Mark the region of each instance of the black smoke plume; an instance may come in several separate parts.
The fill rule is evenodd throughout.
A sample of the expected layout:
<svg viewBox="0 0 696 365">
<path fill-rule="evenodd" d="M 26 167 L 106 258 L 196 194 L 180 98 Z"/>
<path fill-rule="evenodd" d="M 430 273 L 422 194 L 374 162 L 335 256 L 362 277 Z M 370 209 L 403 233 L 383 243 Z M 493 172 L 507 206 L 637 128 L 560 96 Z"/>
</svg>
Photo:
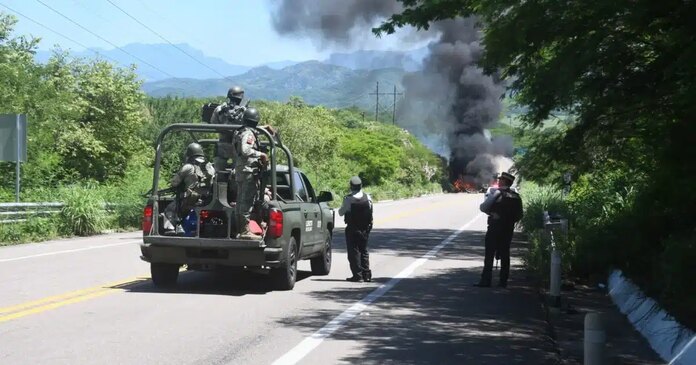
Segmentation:
<svg viewBox="0 0 696 365">
<path fill-rule="evenodd" d="M 430 54 L 424 59 L 422 71 L 408 74 L 403 79 L 404 97 L 398 104 L 398 119 L 400 125 L 413 133 L 434 151 L 449 158 L 451 181 L 455 180 L 462 176 L 479 185 L 489 183 L 494 174 L 501 171 L 500 155 L 511 156 L 511 139 L 492 140 L 484 131 L 494 126 L 499 119 L 502 109 L 501 99 L 505 88 L 492 77 L 483 73 L 478 64 L 484 52 L 480 42 L 481 36 L 476 18 L 459 18 L 435 22 L 426 35 L 434 38 L 429 46 Z M 276 10 L 273 15 L 273 25 L 280 34 L 304 36 L 312 36 L 323 45 L 351 45 L 357 42 L 355 34 L 361 30 L 369 30 L 384 19 L 403 10 L 399 2 L 392 0 L 378 1 L 344 0 L 340 1 L 276 0 Z"/>
</svg>

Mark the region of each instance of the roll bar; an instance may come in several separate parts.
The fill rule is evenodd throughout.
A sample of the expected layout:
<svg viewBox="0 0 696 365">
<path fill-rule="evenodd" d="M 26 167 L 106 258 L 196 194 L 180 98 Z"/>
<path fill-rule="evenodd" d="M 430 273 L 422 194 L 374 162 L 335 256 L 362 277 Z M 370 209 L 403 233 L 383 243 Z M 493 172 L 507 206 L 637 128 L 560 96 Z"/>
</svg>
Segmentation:
<svg viewBox="0 0 696 365">
<path fill-rule="evenodd" d="M 242 127 L 242 125 L 236 124 L 205 124 L 183 123 L 175 123 L 164 128 L 157 137 L 155 147 L 155 159 L 153 175 L 153 190 L 149 198 L 156 202 L 159 198 L 158 193 L 159 179 L 162 156 L 162 143 L 166 135 L 172 132 L 181 130 L 189 133 L 193 136 L 192 132 L 232 132 Z M 269 132 L 262 128 L 254 127 L 256 131 L 266 136 L 270 142 L 271 185 L 274 198 L 277 198 L 276 153 L 276 149 L 279 148 L 285 153 L 287 157 L 290 176 L 289 182 L 291 191 L 295 192 L 294 180 L 292 177 L 294 173 L 294 166 L 291 152 L 282 143 L 278 134 L 277 136 L 277 142 Z M 157 203 L 152 207 L 157 210 Z M 156 217 L 158 212 L 154 211 Z M 207 142 L 212 140 L 204 140 Z"/>
</svg>

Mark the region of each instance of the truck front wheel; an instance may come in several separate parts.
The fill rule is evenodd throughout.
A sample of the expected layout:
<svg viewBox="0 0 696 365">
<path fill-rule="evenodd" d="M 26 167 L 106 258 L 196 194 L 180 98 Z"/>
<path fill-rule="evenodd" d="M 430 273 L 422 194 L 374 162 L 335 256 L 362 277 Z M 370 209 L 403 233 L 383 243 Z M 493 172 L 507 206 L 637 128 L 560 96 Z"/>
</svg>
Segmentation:
<svg viewBox="0 0 696 365">
<path fill-rule="evenodd" d="M 151 263 L 151 274 L 153 282 L 156 287 L 170 287 L 175 285 L 177 281 L 179 272 L 179 265 L 175 264 L 157 263 Z"/>
<path fill-rule="evenodd" d="M 271 270 L 270 274 L 275 288 L 282 290 L 293 290 L 296 281 L 297 269 L 297 245 L 294 237 L 290 237 L 287 249 L 284 253 L 286 257 L 282 266 Z"/>
</svg>

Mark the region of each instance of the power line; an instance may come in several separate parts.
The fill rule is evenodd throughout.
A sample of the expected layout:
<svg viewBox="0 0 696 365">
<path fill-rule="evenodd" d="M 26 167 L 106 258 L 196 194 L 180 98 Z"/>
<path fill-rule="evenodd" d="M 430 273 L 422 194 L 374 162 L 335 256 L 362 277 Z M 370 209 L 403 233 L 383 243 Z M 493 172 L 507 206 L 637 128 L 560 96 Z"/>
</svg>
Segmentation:
<svg viewBox="0 0 696 365">
<path fill-rule="evenodd" d="M 392 120 L 394 125 L 395 123 L 396 98 L 397 95 L 403 95 L 403 93 L 397 93 L 396 85 L 394 85 L 394 91 L 387 93 L 384 92 L 380 93 L 379 90 L 379 80 L 376 84 L 376 92 L 368 94 L 371 95 L 376 95 L 375 112 L 375 120 L 378 121 L 379 111 L 381 109 L 383 109 L 379 101 L 379 95 L 392 95 L 394 99 L 392 107 Z"/>
<path fill-rule="evenodd" d="M 117 5 L 110 0 L 105 0 L 109 3 L 130 18 L 154 34 L 169 44 L 173 47 L 199 64 L 205 67 L 223 78 L 227 79 L 227 77 L 211 67 L 204 63 L 200 61 L 196 58 L 178 46 L 173 43 L 163 36 L 139 20 Z"/>
<path fill-rule="evenodd" d="M 113 43 L 99 35 L 93 32 L 87 28 L 76 22 L 67 16 L 55 9 L 40 0 L 35 0 L 47 8 L 84 30 L 103 41 L 111 45 L 126 54 L 160 72 L 165 75 L 175 78 L 177 77 L 165 71 L 134 55 Z"/>
<path fill-rule="evenodd" d="M 85 45 L 59 32 L 24 14 L 14 9 L 13 9 L 6 5 L 0 3 L 0 7 L 1 6 L 17 14 L 38 25 L 80 46 L 90 51 L 95 53 L 96 55 L 101 56 L 114 62 L 118 64 L 120 62 L 106 55 L 99 53 L 99 52 L 89 48 Z"/>
</svg>

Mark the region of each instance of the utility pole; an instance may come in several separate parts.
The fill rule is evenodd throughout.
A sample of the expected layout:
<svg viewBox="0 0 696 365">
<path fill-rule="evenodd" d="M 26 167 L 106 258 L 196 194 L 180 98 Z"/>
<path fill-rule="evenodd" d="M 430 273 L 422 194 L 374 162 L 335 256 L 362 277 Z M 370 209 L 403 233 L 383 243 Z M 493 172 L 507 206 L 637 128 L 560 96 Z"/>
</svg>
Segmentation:
<svg viewBox="0 0 696 365">
<path fill-rule="evenodd" d="M 399 95 L 403 95 L 403 93 L 397 93 L 396 85 L 394 85 L 393 98 L 393 113 L 392 117 L 393 125 L 395 125 L 395 119 L 396 101 L 396 96 Z"/>
<path fill-rule="evenodd" d="M 371 95 L 375 95 L 376 97 L 375 114 L 375 120 L 378 121 L 379 113 L 379 96 L 382 95 L 393 95 L 394 104 L 393 107 L 393 112 L 392 119 L 394 125 L 395 123 L 395 116 L 396 100 L 396 96 L 399 95 L 403 95 L 403 93 L 397 93 L 396 86 L 394 86 L 394 91 L 390 93 L 380 93 L 379 90 L 379 82 L 377 82 L 376 87 L 376 92 L 372 93 L 369 94 Z"/>
<path fill-rule="evenodd" d="M 376 91 L 375 96 L 376 94 L 376 100 L 375 117 L 375 121 L 378 121 L 379 103 L 379 83 L 377 80 L 376 87 Z"/>
</svg>

